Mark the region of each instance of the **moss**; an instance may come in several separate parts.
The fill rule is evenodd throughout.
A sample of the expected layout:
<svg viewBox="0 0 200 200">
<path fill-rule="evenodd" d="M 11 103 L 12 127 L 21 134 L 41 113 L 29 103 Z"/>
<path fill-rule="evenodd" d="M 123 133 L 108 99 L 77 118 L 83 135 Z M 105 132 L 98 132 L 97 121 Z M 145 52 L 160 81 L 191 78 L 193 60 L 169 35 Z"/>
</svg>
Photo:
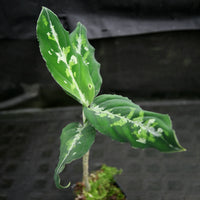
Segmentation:
<svg viewBox="0 0 200 200">
<path fill-rule="evenodd" d="M 114 180 L 114 176 L 118 174 L 121 174 L 122 170 L 118 170 L 117 168 L 113 167 L 109 167 L 105 165 L 103 165 L 100 170 L 97 171 L 90 174 L 89 180 L 91 188 L 89 192 L 86 191 L 84 186 L 82 182 L 77 183 L 74 190 L 76 195 L 76 196 L 75 200 L 126 200 L 125 196 L 120 189 L 116 184 Z"/>
</svg>

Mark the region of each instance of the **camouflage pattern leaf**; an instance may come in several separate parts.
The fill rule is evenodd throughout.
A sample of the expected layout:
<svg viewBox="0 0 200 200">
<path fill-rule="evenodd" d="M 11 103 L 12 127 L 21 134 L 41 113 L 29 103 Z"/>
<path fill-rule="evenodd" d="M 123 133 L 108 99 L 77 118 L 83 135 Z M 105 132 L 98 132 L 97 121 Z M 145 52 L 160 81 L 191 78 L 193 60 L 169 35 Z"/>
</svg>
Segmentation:
<svg viewBox="0 0 200 200">
<path fill-rule="evenodd" d="M 130 143 L 132 147 L 137 148 L 143 148 L 152 147 L 157 149 L 163 152 L 176 152 L 185 150 L 179 143 L 174 131 L 172 127 L 171 121 L 168 115 L 161 114 L 147 111 L 143 110 L 137 105 L 127 98 L 117 95 L 101 95 L 96 97 L 92 105 L 88 108 L 84 108 L 84 113 L 87 119 L 91 124 L 94 128 L 103 134 L 108 136 L 117 141 L 122 142 L 126 142 Z"/>
<path fill-rule="evenodd" d="M 53 77 L 56 81 L 67 93 L 78 101 L 83 105 L 86 106 L 90 105 L 94 98 L 98 93 L 100 89 L 102 81 L 99 71 L 100 69 L 100 64 L 95 60 L 94 53 L 94 49 L 89 43 L 87 37 L 86 28 L 80 23 L 78 23 L 76 28 L 70 35 L 63 27 L 58 18 L 52 11 L 47 8 L 43 7 L 37 22 L 37 36 L 40 46 L 40 50 L 43 57 L 46 62 L 47 67 Z"/>
<path fill-rule="evenodd" d="M 60 139 L 61 143 L 60 148 L 60 152 L 59 161 L 57 166 L 55 170 L 54 179 L 56 186 L 61 189 L 69 187 L 70 183 L 66 186 L 62 186 L 60 183 L 60 179 L 59 174 L 64 170 L 65 166 L 65 165 L 70 163 L 74 160 L 81 158 L 85 153 L 87 153 L 94 141 L 96 132 L 94 128 L 87 124 L 84 126 L 78 123 L 71 123 L 65 127 L 62 131 Z"/>
</svg>

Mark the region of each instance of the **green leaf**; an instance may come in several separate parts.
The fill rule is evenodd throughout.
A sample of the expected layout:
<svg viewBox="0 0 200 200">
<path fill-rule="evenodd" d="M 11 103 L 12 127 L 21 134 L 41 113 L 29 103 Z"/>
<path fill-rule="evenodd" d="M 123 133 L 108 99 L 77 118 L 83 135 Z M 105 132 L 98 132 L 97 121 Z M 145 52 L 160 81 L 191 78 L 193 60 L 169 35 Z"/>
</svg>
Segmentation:
<svg viewBox="0 0 200 200">
<path fill-rule="evenodd" d="M 121 96 L 115 95 L 101 95 L 96 98 L 90 108 L 84 108 L 84 113 L 87 119 L 95 129 L 117 141 L 122 142 L 129 142 L 133 148 L 143 148 L 152 147 L 157 149 L 163 152 L 173 152 L 184 151 L 185 149 L 181 147 L 176 137 L 175 132 L 172 128 L 171 120 L 168 115 L 160 114 L 143 110 L 137 105 L 127 98 Z"/>
<path fill-rule="evenodd" d="M 94 49 L 89 43 L 87 37 L 86 28 L 80 23 L 78 23 L 76 29 L 70 34 L 64 29 L 57 16 L 51 11 L 47 8 L 43 7 L 37 22 L 37 36 L 40 46 L 40 50 L 43 57 L 46 62 L 47 67 L 53 77 L 62 88 L 70 95 L 78 101 L 85 106 L 90 105 L 94 98 L 98 93 L 100 89 L 102 81 L 99 71 L 100 69 L 100 64 L 95 60 L 94 53 Z"/>
<path fill-rule="evenodd" d="M 60 139 L 61 140 L 60 151 L 59 161 L 57 166 L 55 170 L 54 179 L 56 186 L 60 189 L 69 187 L 70 183 L 66 186 L 62 186 L 60 183 L 60 179 L 59 175 L 64 169 L 66 164 L 70 163 L 74 160 L 81 158 L 85 153 L 87 153 L 94 141 L 96 132 L 94 128 L 87 124 L 84 126 L 78 123 L 72 123 L 68 125 L 62 130 L 62 133 Z"/>
</svg>

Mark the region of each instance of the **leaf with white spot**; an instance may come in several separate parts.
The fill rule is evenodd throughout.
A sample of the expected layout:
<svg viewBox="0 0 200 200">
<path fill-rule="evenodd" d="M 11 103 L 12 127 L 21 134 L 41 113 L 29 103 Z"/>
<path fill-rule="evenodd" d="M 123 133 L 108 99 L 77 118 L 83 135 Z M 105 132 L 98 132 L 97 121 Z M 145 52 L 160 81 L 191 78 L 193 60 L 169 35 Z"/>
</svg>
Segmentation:
<svg viewBox="0 0 200 200">
<path fill-rule="evenodd" d="M 61 143 L 60 148 L 60 152 L 59 161 L 57 166 L 55 170 L 54 179 L 56 186 L 60 189 L 69 187 L 69 183 L 67 186 L 62 186 L 60 183 L 60 179 L 59 175 L 64 169 L 66 164 L 70 163 L 74 160 L 81 158 L 84 154 L 88 152 L 94 141 L 96 132 L 94 128 L 87 124 L 86 123 L 83 127 L 81 124 L 77 123 L 72 123 L 68 125 L 62 130 L 62 131 L 60 139 Z"/>
<path fill-rule="evenodd" d="M 42 55 L 51 74 L 58 84 L 70 95 L 78 101 L 85 106 L 90 105 L 94 98 L 98 93 L 101 87 L 102 81 L 99 70 L 100 70 L 100 64 L 95 60 L 94 53 L 94 49 L 89 43 L 87 37 L 86 28 L 80 23 L 78 23 L 76 29 L 70 34 L 64 29 L 57 16 L 51 11 L 47 8 L 43 7 L 37 22 L 37 36 L 40 46 L 40 50 Z"/>
<path fill-rule="evenodd" d="M 88 108 L 84 107 L 84 114 L 87 119 L 95 129 L 117 141 L 122 142 L 129 142 L 133 148 L 143 148 L 152 147 L 157 149 L 163 152 L 176 152 L 185 150 L 179 143 L 172 127 L 171 121 L 168 115 L 160 114 L 143 110 L 137 105 L 127 98 L 121 96 L 115 95 L 101 95 L 96 97 L 92 105 Z"/>
</svg>

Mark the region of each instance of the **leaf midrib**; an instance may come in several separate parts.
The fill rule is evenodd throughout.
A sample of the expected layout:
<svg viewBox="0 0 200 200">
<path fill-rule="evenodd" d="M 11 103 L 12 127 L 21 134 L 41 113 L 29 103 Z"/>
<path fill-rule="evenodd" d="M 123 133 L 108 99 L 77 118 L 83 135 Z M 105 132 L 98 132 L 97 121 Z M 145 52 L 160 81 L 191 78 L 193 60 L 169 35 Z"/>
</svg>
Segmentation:
<svg viewBox="0 0 200 200">
<path fill-rule="evenodd" d="M 145 130 L 146 130 L 150 133 L 155 136 L 152 132 L 152 131 L 148 129 L 149 127 L 145 125 L 142 124 L 142 122 L 137 122 L 135 119 L 135 121 L 128 118 L 124 116 L 118 115 L 120 114 L 113 113 L 112 114 L 111 109 L 107 110 L 104 110 L 104 108 L 97 105 L 95 105 L 93 104 L 89 109 L 95 112 L 97 115 L 103 113 L 101 114 L 106 114 L 108 117 L 112 119 L 112 117 L 117 117 L 125 121 L 137 126 L 144 129 Z M 111 117 L 108 116 L 113 116 Z M 142 118 L 141 116 L 140 118 Z M 162 136 L 161 134 L 160 136 Z M 95 110 L 96 109 L 98 110 Z"/>
<path fill-rule="evenodd" d="M 64 158 L 60 164 L 56 171 L 57 171 L 58 174 L 59 172 L 59 171 L 63 164 L 65 164 L 65 162 L 67 159 L 67 158 L 73 149 L 74 148 L 81 137 L 82 135 L 82 130 L 84 129 L 84 125 L 83 127 L 79 128 L 81 127 L 76 128 L 76 131 L 74 131 L 78 134 L 76 134 L 70 147 L 67 154 L 66 154 Z"/>
</svg>

